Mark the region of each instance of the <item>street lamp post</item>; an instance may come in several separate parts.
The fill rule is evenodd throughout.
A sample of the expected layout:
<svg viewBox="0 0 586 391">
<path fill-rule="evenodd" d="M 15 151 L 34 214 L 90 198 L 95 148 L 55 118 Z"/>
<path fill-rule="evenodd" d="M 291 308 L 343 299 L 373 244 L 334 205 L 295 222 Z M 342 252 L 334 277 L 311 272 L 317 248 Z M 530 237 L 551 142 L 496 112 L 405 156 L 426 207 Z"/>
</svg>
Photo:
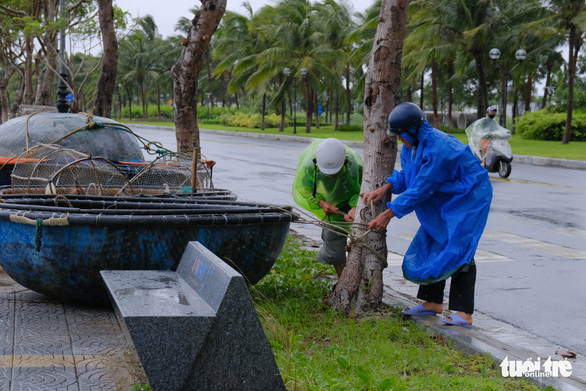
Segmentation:
<svg viewBox="0 0 586 391">
<path fill-rule="evenodd" d="M 208 108 L 207 115 L 207 120 L 211 119 L 210 118 L 210 110 L 211 100 L 210 102 L 211 97 L 211 93 L 207 93 L 207 104 Z"/>
<path fill-rule="evenodd" d="M 518 61 L 519 62 L 510 69 L 508 69 L 508 61 L 509 60 L 505 59 L 503 65 L 497 61 L 500 57 L 501 53 L 499 49 L 495 48 L 490 50 L 489 55 L 493 62 L 498 66 L 502 73 L 501 94 L 502 94 L 501 98 L 502 106 L 500 118 L 500 125 L 506 128 L 506 119 L 507 97 L 507 88 L 509 75 L 512 78 L 511 72 L 527 57 L 527 53 L 522 49 L 516 50 L 515 56 Z"/>
<path fill-rule="evenodd" d="M 307 69 L 305 68 L 301 68 L 299 71 L 304 81 L 307 74 Z M 309 105 L 310 103 L 307 99 L 307 93 L 306 96 L 306 114 L 309 109 Z M 306 131 L 308 134 L 309 130 L 308 128 L 307 130 L 307 124 L 306 127 Z M 310 121 L 310 126 L 311 124 L 311 118 Z M 307 123 L 307 120 L 306 121 Z"/>
<path fill-rule="evenodd" d="M 297 85 L 296 78 L 294 75 L 293 79 L 294 87 L 294 107 L 293 111 L 294 121 L 294 129 L 293 134 L 296 134 L 296 114 L 297 108 L 296 91 Z M 286 77 L 289 77 L 291 74 L 291 70 L 288 68 L 284 68 L 283 72 Z"/>
</svg>

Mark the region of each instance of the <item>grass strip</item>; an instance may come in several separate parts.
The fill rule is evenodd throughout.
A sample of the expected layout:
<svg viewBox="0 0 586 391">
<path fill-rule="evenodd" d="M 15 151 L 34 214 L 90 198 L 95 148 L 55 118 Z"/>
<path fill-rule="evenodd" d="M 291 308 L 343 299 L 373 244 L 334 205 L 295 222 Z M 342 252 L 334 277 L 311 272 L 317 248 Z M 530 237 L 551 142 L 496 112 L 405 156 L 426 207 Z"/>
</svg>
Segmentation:
<svg viewBox="0 0 586 391">
<path fill-rule="evenodd" d="M 331 267 L 315 262 L 315 251 L 302 249 L 297 241 L 290 238 L 271 272 L 251 289 L 252 296 L 286 385 L 289 390 L 519 390 L 539 390 L 535 386 L 522 379 L 503 378 L 499 369 L 488 354 L 467 356 L 450 347 L 436 337 L 429 335 L 414 323 L 409 321 L 396 309 L 383 306 L 377 311 L 364 317 L 353 318 L 337 313 L 324 303 L 324 299 L 331 289 L 330 285 Z"/>
</svg>

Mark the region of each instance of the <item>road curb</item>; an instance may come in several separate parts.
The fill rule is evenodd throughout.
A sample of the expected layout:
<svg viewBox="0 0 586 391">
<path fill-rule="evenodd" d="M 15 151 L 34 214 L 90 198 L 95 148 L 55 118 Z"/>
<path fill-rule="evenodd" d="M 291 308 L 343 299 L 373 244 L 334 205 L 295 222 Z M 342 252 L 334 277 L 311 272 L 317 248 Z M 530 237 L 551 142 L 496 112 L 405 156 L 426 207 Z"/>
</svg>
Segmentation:
<svg viewBox="0 0 586 391">
<path fill-rule="evenodd" d="M 570 169 L 586 170 L 586 161 L 573 160 L 567 159 L 520 155 L 514 155 L 514 163 L 548 167 L 556 167 Z M 302 137 L 283 134 L 274 134 L 252 133 L 233 131 L 216 130 L 200 128 L 200 132 L 206 134 L 214 134 L 238 137 L 280 140 L 292 142 L 296 142 L 309 144 L 317 138 L 309 137 Z M 150 125 L 126 123 L 127 126 L 146 127 L 159 130 L 175 131 L 173 126 L 166 126 Z M 363 147 L 364 143 L 359 141 L 354 141 L 340 140 L 350 147 Z M 399 152 L 401 149 L 401 145 L 399 145 Z"/>
<path fill-rule="evenodd" d="M 493 360 L 495 370 L 500 371 L 499 366 L 505 359 L 524 362 L 531 358 L 536 358 L 540 356 L 534 351 L 510 344 L 507 344 L 492 338 L 483 332 L 473 329 L 469 330 L 456 326 L 447 326 L 441 322 L 442 316 L 426 315 L 428 316 L 413 316 L 407 318 L 424 329 L 430 334 L 440 336 L 447 345 L 455 346 L 461 352 L 465 354 L 489 354 Z M 557 390 L 572 391 L 586 390 L 586 379 L 582 379 L 573 375 L 569 378 L 557 377 L 524 377 L 525 380 L 544 388 L 550 386 Z M 383 297 L 383 303 L 392 307 L 402 308 L 416 304 L 406 296 L 385 286 Z"/>
</svg>

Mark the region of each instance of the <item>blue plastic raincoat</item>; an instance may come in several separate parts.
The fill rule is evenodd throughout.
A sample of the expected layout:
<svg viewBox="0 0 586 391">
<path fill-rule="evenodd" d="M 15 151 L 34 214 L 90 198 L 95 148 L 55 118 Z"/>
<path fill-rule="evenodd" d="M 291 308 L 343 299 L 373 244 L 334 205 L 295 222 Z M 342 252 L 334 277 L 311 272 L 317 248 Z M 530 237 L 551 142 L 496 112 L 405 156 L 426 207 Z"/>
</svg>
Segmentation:
<svg viewBox="0 0 586 391">
<path fill-rule="evenodd" d="M 463 144 L 455 138 L 431 127 L 427 120 L 421 125 L 418 135 L 419 144 L 412 148 L 403 147 L 401 154 L 401 171 L 395 171 L 387 180 L 392 186 L 392 192 L 400 195 L 387 205 L 399 219 L 415 210 L 421 225 L 404 257 L 403 272 L 406 278 L 419 284 L 430 284 L 447 278 L 461 267 L 471 262 L 486 224 L 492 198 L 492 189 L 487 172 L 472 153 L 469 146 Z"/>
</svg>

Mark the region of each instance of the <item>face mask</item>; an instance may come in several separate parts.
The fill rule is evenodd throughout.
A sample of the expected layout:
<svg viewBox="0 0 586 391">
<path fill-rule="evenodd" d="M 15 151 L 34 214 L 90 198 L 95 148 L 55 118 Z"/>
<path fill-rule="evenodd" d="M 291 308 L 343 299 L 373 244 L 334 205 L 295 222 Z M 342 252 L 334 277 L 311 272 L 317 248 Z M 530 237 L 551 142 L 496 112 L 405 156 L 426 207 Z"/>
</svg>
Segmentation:
<svg viewBox="0 0 586 391">
<path fill-rule="evenodd" d="M 495 116 L 496 115 L 490 114 L 487 116 L 491 119 L 493 119 Z"/>
</svg>

